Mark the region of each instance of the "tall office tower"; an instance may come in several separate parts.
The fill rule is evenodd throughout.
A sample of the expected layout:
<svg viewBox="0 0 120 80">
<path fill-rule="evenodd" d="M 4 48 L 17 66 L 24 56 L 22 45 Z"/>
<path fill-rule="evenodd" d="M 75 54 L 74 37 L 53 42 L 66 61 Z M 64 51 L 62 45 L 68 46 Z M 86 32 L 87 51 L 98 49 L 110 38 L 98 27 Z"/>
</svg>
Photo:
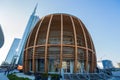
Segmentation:
<svg viewBox="0 0 120 80">
<path fill-rule="evenodd" d="M 39 21 L 39 17 L 35 15 L 37 7 L 37 5 L 36 5 L 32 14 L 30 17 L 27 25 L 22 38 L 20 43 L 18 47 L 18 54 L 19 58 L 18 56 L 18 61 L 17 61 L 19 65 L 22 65 L 23 59 L 24 48 L 29 34 L 37 22 Z"/>
<path fill-rule="evenodd" d="M 104 70 L 105 69 L 114 68 L 114 67 L 111 60 L 102 60 Z"/>
<path fill-rule="evenodd" d="M 10 48 L 6 58 L 5 61 L 6 62 L 9 64 L 11 64 L 13 60 L 14 57 L 17 57 L 17 50 L 20 40 L 19 38 L 15 38 L 11 46 L 11 48 Z M 14 60 L 14 62 L 15 62 L 15 61 Z"/>
<path fill-rule="evenodd" d="M 0 24 L 0 48 L 3 46 L 4 42 L 4 37 L 3 32 Z"/>
</svg>

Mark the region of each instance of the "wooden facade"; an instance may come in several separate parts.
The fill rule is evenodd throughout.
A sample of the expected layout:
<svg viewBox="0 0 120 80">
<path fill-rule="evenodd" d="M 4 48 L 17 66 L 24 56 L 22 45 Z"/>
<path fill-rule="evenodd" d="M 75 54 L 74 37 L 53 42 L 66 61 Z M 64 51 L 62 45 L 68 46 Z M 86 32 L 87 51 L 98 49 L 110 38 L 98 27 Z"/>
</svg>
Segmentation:
<svg viewBox="0 0 120 80">
<path fill-rule="evenodd" d="M 94 71 L 96 67 L 96 54 L 93 42 L 91 37 L 88 31 L 85 26 L 82 22 L 81 20 L 74 16 L 66 14 L 52 14 L 44 17 L 39 21 L 31 32 L 28 38 L 24 52 L 24 60 L 23 64 L 24 72 L 26 72 L 33 71 L 34 73 L 37 72 L 45 72 L 56 71 L 53 69 L 49 67 L 55 67 L 57 63 L 57 68 L 63 68 L 63 66 L 67 66 L 62 64 L 66 64 L 67 61 L 69 61 L 73 62 L 73 72 L 75 73 L 79 72 L 81 67 L 79 66 L 83 65 L 84 68 L 81 68 L 88 72 L 94 72 Z M 54 66 L 52 66 L 52 63 L 50 62 L 54 62 Z"/>
</svg>

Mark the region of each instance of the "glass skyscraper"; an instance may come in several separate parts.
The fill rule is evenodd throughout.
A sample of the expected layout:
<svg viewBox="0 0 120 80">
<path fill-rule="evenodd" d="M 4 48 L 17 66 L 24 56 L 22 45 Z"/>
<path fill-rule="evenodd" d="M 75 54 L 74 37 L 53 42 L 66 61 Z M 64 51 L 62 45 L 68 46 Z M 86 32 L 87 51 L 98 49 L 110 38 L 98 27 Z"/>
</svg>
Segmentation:
<svg viewBox="0 0 120 80">
<path fill-rule="evenodd" d="M 35 25 L 38 21 L 39 19 L 39 17 L 35 15 L 36 11 L 37 5 L 36 5 L 32 14 L 30 17 L 27 25 L 22 38 L 18 47 L 18 57 L 19 55 L 18 59 L 17 63 L 18 61 L 18 65 L 22 65 L 23 61 L 23 53 L 24 49 L 28 36 Z"/>
<path fill-rule="evenodd" d="M 114 68 L 111 60 L 102 60 L 103 68 L 106 69 Z"/>
<path fill-rule="evenodd" d="M 10 48 L 6 58 L 5 61 L 6 62 L 9 64 L 11 64 L 13 60 L 13 59 L 16 55 L 17 58 L 17 50 L 20 40 L 19 38 L 15 38 L 11 46 L 11 48 Z"/>
<path fill-rule="evenodd" d="M 3 46 L 4 42 L 4 37 L 3 32 L 0 24 L 0 48 Z"/>
</svg>

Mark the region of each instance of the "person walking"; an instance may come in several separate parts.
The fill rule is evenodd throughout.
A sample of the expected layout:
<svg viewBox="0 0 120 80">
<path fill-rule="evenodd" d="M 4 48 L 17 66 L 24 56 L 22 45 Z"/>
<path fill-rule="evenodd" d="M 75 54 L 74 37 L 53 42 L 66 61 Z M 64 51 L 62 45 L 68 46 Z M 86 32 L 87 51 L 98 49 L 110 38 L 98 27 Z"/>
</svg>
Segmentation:
<svg viewBox="0 0 120 80">
<path fill-rule="evenodd" d="M 4 74 L 5 76 L 7 73 L 7 69 L 5 69 Z"/>
<path fill-rule="evenodd" d="M 9 74 L 10 70 L 10 68 L 7 69 L 7 74 Z"/>
</svg>

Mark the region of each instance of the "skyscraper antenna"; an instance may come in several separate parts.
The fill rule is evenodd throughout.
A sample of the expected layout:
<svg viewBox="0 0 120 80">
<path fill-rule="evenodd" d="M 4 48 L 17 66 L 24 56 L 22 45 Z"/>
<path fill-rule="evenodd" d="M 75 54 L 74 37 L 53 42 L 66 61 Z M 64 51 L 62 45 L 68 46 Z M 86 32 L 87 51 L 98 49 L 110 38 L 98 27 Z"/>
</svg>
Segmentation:
<svg viewBox="0 0 120 80">
<path fill-rule="evenodd" d="M 37 3 L 32 14 L 33 16 L 36 12 L 36 8 L 37 10 L 38 3 Z"/>
</svg>

